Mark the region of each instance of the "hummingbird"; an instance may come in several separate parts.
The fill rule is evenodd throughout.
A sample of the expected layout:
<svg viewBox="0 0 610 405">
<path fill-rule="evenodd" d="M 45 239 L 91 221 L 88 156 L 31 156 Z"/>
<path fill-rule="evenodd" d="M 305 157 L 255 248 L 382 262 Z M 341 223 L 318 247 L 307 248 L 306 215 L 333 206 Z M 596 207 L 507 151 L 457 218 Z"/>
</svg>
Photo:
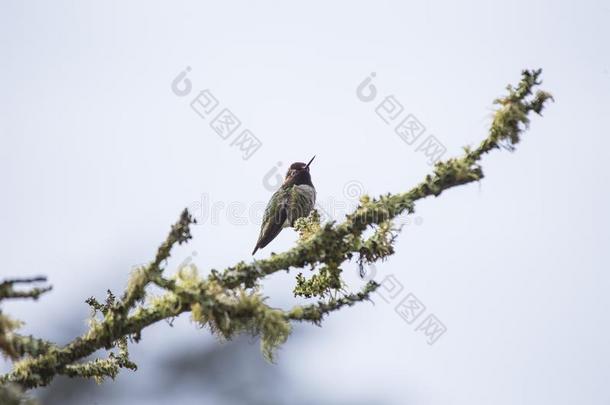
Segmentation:
<svg viewBox="0 0 610 405">
<path fill-rule="evenodd" d="M 315 155 L 308 163 L 298 162 L 291 164 L 287 172 L 283 183 L 279 189 L 274 193 L 268 203 L 264 213 L 260 233 L 255 247 L 252 253 L 253 256 L 258 249 L 262 249 L 272 241 L 280 232 L 284 227 L 292 227 L 296 219 L 308 216 L 315 204 L 316 191 L 312 183 L 309 166 L 315 158 Z"/>
</svg>

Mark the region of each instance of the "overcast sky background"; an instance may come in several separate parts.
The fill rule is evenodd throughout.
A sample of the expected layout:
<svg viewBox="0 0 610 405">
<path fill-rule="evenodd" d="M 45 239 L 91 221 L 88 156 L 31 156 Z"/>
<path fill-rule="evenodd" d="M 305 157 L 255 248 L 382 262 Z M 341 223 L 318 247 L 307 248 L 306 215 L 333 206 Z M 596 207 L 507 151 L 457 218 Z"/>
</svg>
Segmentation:
<svg viewBox="0 0 610 405">
<path fill-rule="evenodd" d="M 516 152 L 496 151 L 483 159 L 485 179 L 422 202 L 396 242 L 396 254 L 377 268 L 377 281 L 392 274 L 405 288 L 394 301 L 361 304 L 330 316 L 320 328 L 304 325 L 280 351 L 276 366 L 261 362 L 257 341 L 248 341 L 219 364 L 246 373 L 241 381 L 233 373 L 213 374 L 236 391 L 255 380 L 260 369 L 272 376 L 260 396 L 283 403 L 480 404 L 609 404 L 610 358 L 608 316 L 609 263 L 608 118 L 610 111 L 610 4 L 604 1 L 416 2 L 381 1 L 237 2 L 23 2 L 14 0 L 0 3 L 0 243 L 3 262 L 0 277 L 47 275 L 55 289 L 36 302 L 5 303 L 4 310 L 28 322 L 22 331 L 62 342 L 83 332 L 89 311 L 84 299 L 123 289 L 132 266 L 149 261 L 183 207 L 202 207 L 192 242 L 176 251 L 171 267 L 190 257 L 203 273 L 249 259 L 258 233 L 258 218 L 227 210 L 259 208 L 272 194 L 262 179 L 277 166 L 282 174 L 289 163 L 317 156 L 311 171 L 320 202 L 337 206 L 353 204 L 352 191 L 376 195 L 407 190 L 431 171 L 424 154 L 398 137 L 374 112 L 385 96 L 393 95 L 412 114 L 447 148 L 446 157 L 458 155 L 463 145 L 475 145 L 486 136 L 496 99 L 509 83 L 517 83 L 522 69 L 543 67 L 543 88 L 552 92 L 557 101 L 533 121 Z M 116 382 L 94 388 L 77 403 L 163 404 L 180 394 L 182 403 L 241 403 L 210 392 L 210 375 L 191 372 L 186 386 L 171 383 L 151 396 L 151 389 L 168 375 L 163 365 L 171 358 L 218 348 L 217 341 L 182 317 L 171 328 L 164 322 L 144 331 L 141 343 L 131 348 L 138 372 L 122 371 Z M 188 104 L 206 88 L 263 143 L 247 161 L 230 138 L 224 141 Z M 273 305 L 291 306 L 295 271 L 269 279 L 263 290 Z M 410 326 L 393 309 L 410 291 L 426 305 L 426 313 Z M 433 346 L 415 326 L 432 313 L 448 328 Z M 378 95 L 370 104 L 356 98 L 356 87 L 373 71 Z M 192 92 L 183 98 L 172 92 L 171 82 L 188 66 Z M 297 236 L 287 229 L 256 257 L 291 247 Z M 354 264 L 345 268 L 353 290 L 361 284 Z M 105 396 L 112 387 L 123 390 L 112 399 Z M 0 359 L 2 371 L 10 366 Z"/>
</svg>

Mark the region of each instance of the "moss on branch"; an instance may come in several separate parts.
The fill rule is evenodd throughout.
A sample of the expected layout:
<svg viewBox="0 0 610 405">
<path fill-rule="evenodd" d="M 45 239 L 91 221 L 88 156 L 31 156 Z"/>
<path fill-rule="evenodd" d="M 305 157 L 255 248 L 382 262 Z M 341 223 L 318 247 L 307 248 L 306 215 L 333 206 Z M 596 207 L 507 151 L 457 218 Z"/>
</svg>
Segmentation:
<svg viewBox="0 0 610 405">
<path fill-rule="evenodd" d="M 49 384 L 56 375 L 90 378 L 100 381 L 107 377 L 114 378 L 122 367 L 135 370 L 136 365 L 130 360 L 127 347 L 129 341 L 139 342 L 143 329 L 159 321 L 173 318 L 188 311 L 195 323 L 208 329 L 220 339 L 229 339 L 243 332 L 260 337 L 262 352 L 269 360 L 291 334 L 291 322 L 311 322 L 317 325 L 330 313 L 369 299 L 379 284 L 370 281 L 359 293 L 346 293 L 341 276 L 343 263 L 354 259 L 361 265 L 385 259 L 394 253 L 393 245 L 399 231 L 391 223 L 398 215 L 414 213 L 416 201 L 440 194 L 451 188 L 481 180 L 484 175 L 479 162 L 484 154 L 499 148 L 513 150 L 530 122 L 530 113 L 540 114 L 551 96 L 546 92 L 534 89 L 539 85 L 540 70 L 523 72 L 521 82 L 515 87 L 509 86 L 507 95 L 496 100 L 497 109 L 487 137 L 475 149 L 465 148 L 462 156 L 438 162 L 431 174 L 409 191 L 375 197 L 363 196 L 357 208 L 340 223 L 331 222 L 322 224 L 316 211 L 296 222 L 295 227 L 299 233 L 300 240 L 293 248 L 265 259 L 247 263 L 243 261 L 222 271 L 212 270 L 207 277 L 200 276 L 195 266 L 191 265 L 181 269 L 172 276 L 165 275 L 165 264 L 175 245 L 185 243 L 191 238 L 190 227 L 195 221 L 185 209 L 158 250 L 152 262 L 133 271 L 124 292 L 118 298 L 108 290 L 104 304 L 92 297 L 87 300 L 93 311 L 88 328 L 84 334 L 62 347 L 36 338 L 17 335 L 15 331 L 21 324 L 0 313 L 0 350 L 16 361 L 12 370 L 0 378 L 0 384 L 18 384 L 26 389 Z M 296 277 L 295 295 L 318 300 L 313 303 L 286 310 L 270 307 L 260 291 L 259 284 L 265 278 L 279 271 L 288 271 L 294 268 L 309 269 L 314 273 L 307 278 L 301 271 Z M 12 287 L 19 283 L 45 280 L 8 280 L 0 284 L 0 299 L 26 297 L 36 299 L 50 287 L 37 288 L 27 291 L 17 291 Z M 106 358 L 84 360 L 101 349 L 111 351 Z M 161 287 L 163 294 L 152 296 L 147 289 L 151 284 Z M 0 385 L 0 395 L 11 390 L 8 385 Z M 372 228 L 372 235 L 366 238 L 363 233 Z"/>
</svg>

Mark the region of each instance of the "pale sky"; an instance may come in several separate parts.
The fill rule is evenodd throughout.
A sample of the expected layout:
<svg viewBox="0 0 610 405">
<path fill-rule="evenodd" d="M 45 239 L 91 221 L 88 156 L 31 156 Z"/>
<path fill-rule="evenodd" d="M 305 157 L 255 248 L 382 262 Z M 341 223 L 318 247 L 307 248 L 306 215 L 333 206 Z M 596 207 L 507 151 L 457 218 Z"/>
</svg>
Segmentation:
<svg viewBox="0 0 610 405">
<path fill-rule="evenodd" d="M 304 324 L 279 353 L 276 365 L 260 366 L 283 374 L 285 383 L 273 385 L 274 395 L 294 404 L 302 396 L 323 404 L 369 403 L 394 404 L 609 404 L 610 330 L 607 325 L 610 204 L 607 124 L 610 108 L 610 4 L 604 1 L 418 2 L 379 1 L 239 2 L 154 1 L 56 2 L 10 0 L 0 3 L 0 157 L 2 277 L 46 274 L 55 288 L 37 303 L 17 302 L 2 308 L 27 322 L 23 331 L 61 342 L 82 332 L 89 310 L 84 300 L 92 295 L 102 299 L 107 288 L 120 292 L 132 266 L 148 261 L 183 207 L 199 207 L 202 220 L 191 243 L 175 252 L 173 267 L 190 257 L 204 274 L 250 258 L 258 232 L 259 211 L 271 195 L 269 183 L 293 161 L 306 161 L 315 154 L 312 175 L 320 203 L 333 207 L 338 220 L 361 191 L 374 195 L 407 190 L 431 171 L 424 154 L 402 140 L 374 111 L 383 98 L 392 96 L 427 129 L 447 150 L 445 157 L 459 155 L 463 145 L 474 145 L 486 136 L 496 99 L 509 83 L 517 84 L 522 69 L 543 68 L 543 87 L 556 97 L 542 117 L 535 117 L 516 152 L 496 151 L 482 161 L 486 179 L 419 203 L 396 243 L 396 254 L 376 267 L 378 281 L 391 274 L 404 288 L 394 300 L 361 304 L 329 316 L 321 328 Z M 165 322 L 146 330 L 140 343 L 132 348 L 138 372 L 123 371 L 114 385 L 127 391 L 112 400 L 113 404 L 138 403 L 129 395 L 133 387 L 147 387 L 157 374 L 158 358 L 171 358 L 176 345 L 194 350 L 219 344 L 208 332 L 191 325 L 185 315 L 171 329 Z M 242 124 L 236 134 L 218 134 L 210 127 L 213 116 L 199 116 L 189 105 L 205 89 L 219 102 L 214 114 L 227 107 Z M 291 306 L 295 271 L 267 280 L 264 291 L 273 305 Z M 426 306 L 425 314 L 409 325 L 393 309 L 410 292 Z M 431 346 L 416 327 L 425 316 L 434 315 L 448 330 Z M 236 136 L 247 128 L 263 145 L 244 161 Z M 286 230 L 256 257 L 288 249 L 297 240 L 293 230 Z M 194 386 L 182 392 L 184 403 L 227 403 Z M 356 96 L 357 86 L 374 71 L 377 99 L 365 103 Z M 187 67 L 192 90 L 182 97 L 172 92 L 172 82 Z M 354 290 L 362 284 L 355 265 L 347 265 L 346 276 Z M 169 400 L 160 394 L 141 403 L 162 404 Z M 104 404 L 93 390 L 88 403 Z M 248 347 L 259 358 L 257 343 Z"/>
</svg>

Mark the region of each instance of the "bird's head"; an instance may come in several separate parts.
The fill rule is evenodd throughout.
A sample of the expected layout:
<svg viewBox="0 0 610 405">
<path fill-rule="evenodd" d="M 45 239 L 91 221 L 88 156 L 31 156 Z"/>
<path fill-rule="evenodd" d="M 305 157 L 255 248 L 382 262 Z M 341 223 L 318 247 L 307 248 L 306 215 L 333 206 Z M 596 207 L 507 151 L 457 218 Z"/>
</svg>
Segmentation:
<svg viewBox="0 0 610 405">
<path fill-rule="evenodd" d="M 297 185 L 304 184 L 312 185 L 310 173 L 310 165 L 315 158 L 315 156 L 306 164 L 302 162 L 296 162 L 290 165 L 285 177 L 284 184 L 288 183 Z"/>
</svg>

